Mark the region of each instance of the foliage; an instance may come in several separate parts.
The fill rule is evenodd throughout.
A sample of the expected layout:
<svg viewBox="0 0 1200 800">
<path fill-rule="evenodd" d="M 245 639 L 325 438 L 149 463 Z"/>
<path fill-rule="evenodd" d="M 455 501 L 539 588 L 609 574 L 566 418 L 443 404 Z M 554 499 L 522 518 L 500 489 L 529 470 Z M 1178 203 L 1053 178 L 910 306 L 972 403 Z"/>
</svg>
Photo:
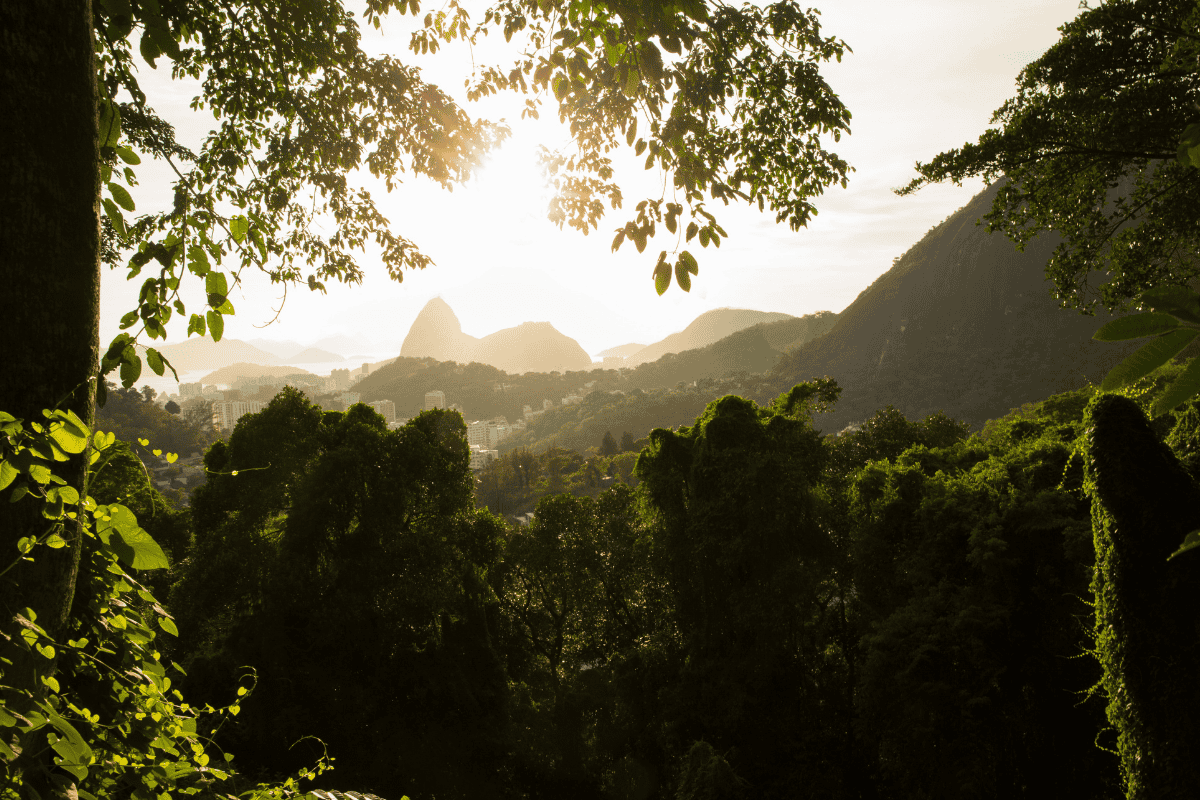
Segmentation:
<svg viewBox="0 0 1200 800">
<path fill-rule="evenodd" d="M 55 639 L 38 622 L 34 609 L 19 610 L 0 633 L 18 657 L 5 659 L 0 724 L 5 730 L 0 749 L 9 779 L 2 796 L 16 798 L 18 790 L 52 787 L 60 793 L 92 798 L 131 794 L 136 797 L 172 791 L 188 794 L 211 790 L 231 777 L 225 758 L 215 761 L 211 738 L 214 730 L 241 710 L 237 702 L 219 708 L 185 702 L 172 677 L 159 651 L 159 633 L 179 634 L 172 617 L 134 575 L 139 571 L 167 568 L 168 558 L 124 504 L 101 502 L 79 493 L 54 474 L 55 466 L 74 454 L 89 453 L 93 468 L 100 476 L 108 462 L 131 458 L 128 449 L 115 446 L 113 434 L 93 433 L 73 412 L 45 411 L 46 422 L 27 422 L 1 414 L 0 489 L 10 489 L 11 502 L 40 505 L 44 532 L 21 540 L 17 559 L 3 567 L 8 580 L 20 580 L 23 566 L 52 548 L 65 547 L 67 537 L 82 536 L 84 552 L 70 623 L 63 639 Z M 14 678 L 20 669 L 32 669 L 41 680 L 42 692 L 25 691 Z M 276 789 L 253 792 L 256 797 L 288 795 L 296 784 L 294 777 Z M 138 502 L 136 486 L 126 486 L 121 498 Z M 117 491 L 123 477 L 109 479 L 110 491 Z M 326 768 L 324 763 L 302 775 L 309 778 Z M 241 687 L 239 697 L 247 695 L 250 687 Z"/>
<path fill-rule="evenodd" d="M 517 718 L 527 720 L 518 733 L 517 757 L 527 773 L 537 770 L 538 782 L 574 796 L 587 796 L 597 784 L 620 780 L 622 751 L 642 732 L 629 719 L 629 699 L 616 690 L 617 677 L 643 651 L 665 610 L 662 586 L 647 558 L 650 544 L 637 515 L 632 492 L 622 485 L 595 498 L 548 497 L 539 502 L 532 525 L 512 532 L 505 547 L 498 594 L 504 611 L 502 636 L 509 677 L 518 701 Z"/>
<path fill-rule="evenodd" d="M 221 735 L 263 777 L 287 772 L 311 755 L 288 750 L 298 736 L 319 735 L 337 757 L 342 778 L 382 795 L 492 796 L 505 790 L 503 756 L 508 746 L 504 674 L 488 642 L 493 613 L 489 575 L 499 558 L 500 526 L 495 518 L 471 509 L 471 486 L 464 426 L 456 412 L 428 411 L 394 432 L 366 405 L 323 414 L 297 392 L 281 393 L 263 412 L 242 418 L 226 447 L 214 447 L 208 457 L 221 471 L 197 499 L 196 546 L 171 597 L 196 632 L 182 640 L 189 672 L 188 691 L 216 697 L 241 664 L 254 663 L 261 678 L 252 711 Z"/>
<path fill-rule="evenodd" d="M 1097 331 L 1093 338 L 1108 341 L 1155 336 L 1153 340 L 1134 353 L 1109 372 L 1100 387 L 1105 390 L 1119 389 L 1134 383 L 1179 355 L 1200 332 L 1200 295 L 1185 287 L 1162 287 L 1142 292 L 1139 303 L 1151 311 L 1114 320 Z M 1159 395 L 1151 410 L 1152 416 L 1160 416 L 1200 393 L 1200 362 L 1193 360 L 1191 366 L 1182 372 L 1168 390 Z"/>
<path fill-rule="evenodd" d="M 150 463 L 161 463 L 161 452 L 172 452 L 185 455 L 204 452 L 216 437 L 212 430 L 210 416 L 208 425 L 199 426 L 194 415 L 184 416 L 173 414 L 133 390 L 119 389 L 109 383 L 107 403 L 97 413 L 97 424 L 114 433 L 120 441 L 127 442 L 139 458 Z M 154 442 L 154 448 L 160 453 L 154 453 L 151 448 L 140 444 L 139 439 Z"/>
<path fill-rule="evenodd" d="M 704 740 L 720 751 L 737 748 L 732 770 L 756 787 L 757 796 L 785 796 L 798 784 L 821 794 L 839 793 L 849 766 L 841 756 L 846 673 L 842 653 L 827 644 L 835 620 L 825 610 L 843 601 L 832 578 L 834 547 L 822 525 L 816 493 L 825 458 L 821 437 L 810 424 L 813 407 L 836 399 L 837 384 L 823 381 L 798 386 L 766 409 L 733 395 L 712 402 L 694 424 L 675 431 L 654 430 L 635 467 L 651 509 L 654 540 L 673 605 L 672 621 L 684 662 L 665 694 L 677 758 L 695 741 Z"/>
<path fill-rule="evenodd" d="M 1184 138 L 1192 133 L 1198 100 L 1195 78 L 1200 11 L 1191 0 L 1111 0 L 1084 12 L 1061 28 L 1062 38 L 1020 73 L 1018 94 L 992 115 L 999 128 L 989 129 L 975 142 L 941 154 L 917 167 L 920 176 L 898 192 L 905 195 L 927 183 L 981 175 L 989 181 L 1002 174 L 1007 178 L 986 218 L 990 230 L 1002 230 L 1022 248 L 1038 231 L 1055 230 L 1063 236 L 1046 269 L 1061 303 L 1089 312 L 1099 304 L 1112 311 L 1149 288 L 1185 283 L 1200 273 L 1195 254 L 1200 196 Z M 1106 280 L 1088 297 L 1088 279 L 1094 270 L 1106 274 Z"/>
<path fill-rule="evenodd" d="M 1087 651 L 1085 594 L 1092 563 L 1088 535 L 1089 507 L 1080 490 L 1082 468 L 1073 454 L 1075 436 L 1082 431 L 1082 403 L 1073 403 L 1070 415 L 1055 414 L 1065 397 L 996 422 L 984 437 L 966 439 L 949 425 L 939 446 L 915 442 L 854 470 L 849 486 L 850 562 L 856 590 L 850 609 L 862 632 L 856 705 L 858 734 L 879 769 L 881 790 L 900 796 L 1037 797 L 1046 793 L 1098 798 L 1108 796 L 1116 777 L 1113 762 L 1093 743 L 1105 727 L 1100 705 L 1088 692 L 1098 673 Z M 873 427 L 900 432 L 901 425 L 888 410 L 879 414 L 888 424 Z M 920 437 L 922 426 L 910 424 L 912 439 Z"/>
<path fill-rule="evenodd" d="M 1200 778 L 1187 744 L 1199 736 L 1194 710 L 1200 702 L 1195 676 L 1200 667 L 1195 646 L 1195 596 L 1200 577 L 1200 563 L 1193 552 L 1178 559 L 1169 558 L 1185 531 L 1195 526 L 1200 490 L 1172 452 L 1158 438 L 1141 408 L 1128 398 L 1100 393 L 1088 404 L 1084 448 L 1087 493 L 1091 501 L 1097 567 L 1091 580 L 1095 601 L 1095 652 L 1104 670 L 1102 685 L 1108 700 L 1108 716 L 1117 733 L 1117 746 L 1127 798 L 1186 797 Z"/>
<path fill-rule="evenodd" d="M 391 191 L 406 171 L 426 176 L 447 187 L 465 181 L 486 154 L 509 135 L 506 124 L 472 120 L 448 96 L 420 79 L 419 71 L 389 56 L 370 57 L 361 50 L 358 22 L 333 0 L 280 11 L 250 4 L 236 15 L 194 7 L 120 3 L 99 5 L 95 18 L 100 88 L 106 249 L 112 262 L 124 248 L 137 251 L 129 261 L 131 279 L 155 259 L 163 270 L 144 281 L 138 305 L 121 323 L 159 338 L 173 314 L 188 314 L 177 290 L 189 272 L 205 282 L 207 310 L 190 314 L 189 332 L 222 337 L 224 315 L 235 313 L 227 295 L 246 267 L 258 268 L 274 281 L 322 290 L 327 279 L 359 283 L 362 273 L 351 252 L 373 239 L 392 277 L 431 263 L 414 243 L 394 233 L 367 192 L 350 187 L 346 175 L 365 168 Z M 682 204 L 663 196 L 638 202 L 635 217 L 619 229 L 614 249 L 628 236 L 641 252 L 660 223 L 681 236 L 686 203 L 686 240 L 718 246 L 725 235 L 704 200 L 746 200 L 798 229 L 816 213 L 811 200 L 832 183 L 845 183 L 850 166 L 822 146 L 820 136 L 848 131 L 849 113 L 819 74 L 818 64 L 843 55 L 845 43 L 821 35 L 817 13 L 782 0 L 764 9 L 690 3 L 660 7 L 524 1 L 498 3 L 476 26 L 458 3 L 426 17 L 410 43 L 415 52 L 428 52 L 455 38 L 471 41 L 495 28 L 527 46 L 512 68 L 486 66 L 467 81 L 471 99 L 510 89 L 535 94 L 524 112 L 536 116 L 544 94 L 552 94 L 574 137 L 574 151 L 543 154 L 544 167 L 556 192 L 549 218 L 587 232 L 604 212 L 603 197 L 615 209 L 623 203 L 607 153 L 624 140 L 669 175 Z M 202 92 L 192 106 L 212 111 L 218 125 L 197 154 L 176 143 L 172 128 L 157 117 L 136 80 L 131 33 L 143 29 L 139 53 L 151 67 L 165 55 L 175 76 L 202 80 Z M 169 162 L 179 177 L 172 210 L 128 221 L 140 152 Z M 125 387 L 141 374 L 136 335 L 122 333 L 108 346 L 103 371 L 121 367 Z M 420 13 L 417 0 L 369 3 L 363 19 L 375 27 L 389 11 Z M 675 282 L 687 290 L 699 266 L 686 249 L 674 261 Z M 669 285 L 672 270 L 663 249 L 654 272 L 659 294 Z M 170 365 L 151 347 L 145 359 L 158 375 Z M 322 220 L 333 221 L 333 234 L 319 234 Z M 115 102 L 125 92 L 133 102 Z"/>
</svg>

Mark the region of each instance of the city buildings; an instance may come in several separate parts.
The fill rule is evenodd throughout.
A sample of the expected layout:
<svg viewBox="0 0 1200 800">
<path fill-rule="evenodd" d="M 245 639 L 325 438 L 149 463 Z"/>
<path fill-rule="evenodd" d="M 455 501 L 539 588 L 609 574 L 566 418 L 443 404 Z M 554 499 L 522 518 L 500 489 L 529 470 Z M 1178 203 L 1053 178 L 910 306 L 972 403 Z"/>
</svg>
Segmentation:
<svg viewBox="0 0 1200 800">
<path fill-rule="evenodd" d="M 425 398 L 425 410 L 431 410 L 436 408 L 441 409 L 446 409 L 446 400 L 444 392 L 437 390 L 426 393 Z"/>
<path fill-rule="evenodd" d="M 396 412 L 394 402 L 390 400 L 377 400 L 367 404 L 382 416 L 389 424 L 395 421 Z"/>
<path fill-rule="evenodd" d="M 508 424 L 506 418 L 500 416 L 490 420 L 473 422 L 468 424 L 467 433 L 468 445 L 478 446 L 484 449 L 496 449 L 501 441 L 509 436 L 513 431 Z"/>
<path fill-rule="evenodd" d="M 212 406 L 212 419 L 214 428 L 218 431 L 223 432 L 231 431 L 242 416 L 262 411 L 267 404 L 260 401 L 237 401 L 222 401 L 214 402 Z"/>
<path fill-rule="evenodd" d="M 499 457 L 498 451 L 491 449 L 484 449 L 477 445 L 471 445 L 470 450 L 470 470 L 475 471 L 482 470 L 487 464 Z"/>
</svg>

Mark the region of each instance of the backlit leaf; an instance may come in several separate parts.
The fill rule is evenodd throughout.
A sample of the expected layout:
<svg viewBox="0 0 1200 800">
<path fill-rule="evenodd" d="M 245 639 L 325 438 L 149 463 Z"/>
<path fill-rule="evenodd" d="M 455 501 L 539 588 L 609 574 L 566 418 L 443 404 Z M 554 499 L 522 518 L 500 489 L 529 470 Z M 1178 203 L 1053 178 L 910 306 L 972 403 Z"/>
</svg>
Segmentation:
<svg viewBox="0 0 1200 800">
<path fill-rule="evenodd" d="M 1155 401 L 1151 410 L 1152 416 L 1157 417 L 1180 405 L 1200 393 L 1200 359 L 1193 359 L 1188 366 Z"/>
<path fill-rule="evenodd" d="M 221 316 L 218 312 L 210 310 L 206 315 L 208 325 L 212 338 L 215 342 L 220 342 L 223 332 L 223 320 Z"/>
<path fill-rule="evenodd" d="M 1194 329 L 1176 329 L 1156 338 L 1132 354 L 1109 372 L 1102 381 L 1101 388 L 1105 391 L 1112 391 L 1135 382 L 1164 364 L 1186 347 L 1200 332 Z"/>
<path fill-rule="evenodd" d="M 124 187 L 114 182 L 108 182 L 107 187 L 116 203 L 127 211 L 134 211 L 136 207 L 132 198 Z"/>
</svg>

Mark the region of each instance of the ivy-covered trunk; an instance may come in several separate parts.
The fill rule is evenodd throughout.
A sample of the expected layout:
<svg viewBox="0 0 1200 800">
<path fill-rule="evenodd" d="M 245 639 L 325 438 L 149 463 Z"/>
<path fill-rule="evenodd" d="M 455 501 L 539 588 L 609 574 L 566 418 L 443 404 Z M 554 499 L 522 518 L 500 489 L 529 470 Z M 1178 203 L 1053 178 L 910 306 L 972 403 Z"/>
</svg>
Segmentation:
<svg viewBox="0 0 1200 800">
<path fill-rule="evenodd" d="M 4 98 L 5 129 L 0 141 L 0 358 L 0 410 L 23 420 L 45 422 L 41 410 L 57 406 L 71 410 L 91 425 L 94 385 L 87 382 L 98 364 L 99 277 L 99 199 L 97 99 L 90 0 L 41 0 L 0 3 L 0 97 Z M 47 659 L 6 639 L 20 630 L 13 618 L 28 606 L 51 637 L 60 637 L 69 616 L 80 557 L 78 532 L 63 549 L 37 548 L 36 559 L 16 565 L 0 578 L 0 655 L 13 661 L 4 667 L 4 684 L 43 692 L 38 675 L 47 671 Z M 7 491 L 0 499 L 0 571 L 14 562 L 21 537 L 41 534 L 49 523 L 40 516 L 41 504 L 30 499 L 10 504 Z M 56 466 L 56 473 L 82 491 L 86 472 L 86 453 Z"/>
<path fill-rule="evenodd" d="M 1096 565 L 1092 582 L 1096 617 L 1096 651 L 1104 669 L 1103 685 L 1109 700 L 1108 716 L 1116 731 L 1127 798 L 1141 800 L 1195 797 L 1200 785 L 1200 760 L 1195 749 L 1200 745 L 1200 553 L 1192 552 L 1167 560 L 1189 531 L 1200 527 L 1200 492 L 1168 447 L 1157 439 L 1141 409 L 1129 399 L 1115 395 L 1099 395 L 1087 410 L 1087 487 L 1092 499 Z"/>
</svg>

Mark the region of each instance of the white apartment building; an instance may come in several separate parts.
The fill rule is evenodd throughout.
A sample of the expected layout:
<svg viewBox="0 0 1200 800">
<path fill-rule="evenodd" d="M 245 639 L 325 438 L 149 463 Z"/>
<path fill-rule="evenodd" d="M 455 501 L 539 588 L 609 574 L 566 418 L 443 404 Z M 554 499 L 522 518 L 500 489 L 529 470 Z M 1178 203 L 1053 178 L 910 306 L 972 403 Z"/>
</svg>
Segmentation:
<svg viewBox="0 0 1200 800">
<path fill-rule="evenodd" d="M 431 410 L 436 408 L 441 409 L 446 409 L 446 400 L 444 392 L 437 390 L 426 392 L 425 399 L 425 410 Z"/>
<path fill-rule="evenodd" d="M 202 393 L 202 385 L 199 383 L 181 383 L 179 386 L 179 393 L 182 398 L 199 397 Z"/>
<path fill-rule="evenodd" d="M 468 424 L 467 433 L 468 445 L 478 446 L 484 449 L 496 449 L 501 441 L 509 436 L 512 432 L 505 418 L 501 416 L 485 421 L 476 421 Z"/>
<path fill-rule="evenodd" d="M 477 471 L 482 469 L 489 463 L 499 457 L 498 451 L 491 449 L 485 449 L 473 444 L 470 449 L 470 470 Z"/>
<path fill-rule="evenodd" d="M 221 401 L 212 403 L 212 415 L 213 425 L 215 429 L 222 432 L 231 431 L 241 417 L 247 414 L 260 412 L 266 407 L 266 403 L 259 401 Z"/>
<path fill-rule="evenodd" d="M 368 403 L 369 406 L 382 416 L 389 423 L 395 421 L 395 405 L 393 401 L 389 400 L 381 400 Z"/>
</svg>

